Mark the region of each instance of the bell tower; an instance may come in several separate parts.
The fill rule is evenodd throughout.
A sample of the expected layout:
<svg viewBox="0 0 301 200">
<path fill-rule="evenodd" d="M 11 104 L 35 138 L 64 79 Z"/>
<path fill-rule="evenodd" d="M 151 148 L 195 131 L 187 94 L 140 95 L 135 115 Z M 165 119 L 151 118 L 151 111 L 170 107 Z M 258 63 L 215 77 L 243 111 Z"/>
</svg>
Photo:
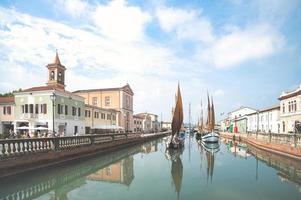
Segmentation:
<svg viewBox="0 0 301 200">
<path fill-rule="evenodd" d="M 53 86 L 56 88 L 60 89 L 65 90 L 65 70 L 66 70 L 65 66 L 61 65 L 60 58 L 59 60 L 58 52 L 56 52 L 56 57 L 55 55 L 54 63 L 49 64 L 47 65 L 48 71 L 48 80 L 47 85 L 49 86 Z"/>
</svg>

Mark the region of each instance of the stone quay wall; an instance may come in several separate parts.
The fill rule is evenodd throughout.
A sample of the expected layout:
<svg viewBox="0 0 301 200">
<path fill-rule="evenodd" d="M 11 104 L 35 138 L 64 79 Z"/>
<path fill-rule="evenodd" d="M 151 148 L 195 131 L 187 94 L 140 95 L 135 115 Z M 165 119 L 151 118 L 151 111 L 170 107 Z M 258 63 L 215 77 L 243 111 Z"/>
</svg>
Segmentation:
<svg viewBox="0 0 301 200">
<path fill-rule="evenodd" d="M 169 130 L 168 132 L 163 132 L 145 135 L 137 134 L 109 134 L 89 135 L 65 137 L 41 138 L 19 139 L 10 139 L 0 140 L 0 178 L 36 169 L 58 164 L 69 161 L 78 159 L 87 156 L 91 156 L 97 154 L 101 154 L 110 152 L 158 138 L 166 136 L 170 134 Z"/>
<path fill-rule="evenodd" d="M 257 133 L 233 133 L 221 132 L 221 136 L 229 139 L 238 140 L 242 141 L 261 149 L 271 152 L 290 157 L 296 159 L 301 160 L 301 135 L 295 134 L 278 134 L 270 133 L 264 134 L 260 133 L 256 134 Z"/>
</svg>

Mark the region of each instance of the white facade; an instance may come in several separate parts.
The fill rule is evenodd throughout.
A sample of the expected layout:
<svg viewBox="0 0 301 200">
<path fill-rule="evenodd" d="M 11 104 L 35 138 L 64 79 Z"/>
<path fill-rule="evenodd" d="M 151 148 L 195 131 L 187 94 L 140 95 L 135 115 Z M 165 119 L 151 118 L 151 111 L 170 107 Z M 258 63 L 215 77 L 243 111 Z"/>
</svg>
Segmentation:
<svg viewBox="0 0 301 200">
<path fill-rule="evenodd" d="M 240 108 L 229 113 L 229 120 L 232 121 L 243 116 L 256 112 L 256 109 L 251 108 L 247 107 L 240 107 Z"/>
<path fill-rule="evenodd" d="M 301 84 L 296 90 L 289 92 L 283 92 L 279 98 L 280 102 L 280 132 L 283 133 L 293 133 L 298 132 L 296 133 L 301 133 Z"/>
<path fill-rule="evenodd" d="M 275 106 L 275 107 L 268 108 L 248 115 L 247 131 L 250 132 L 255 132 L 257 131 L 267 133 L 280 133 L 279 116 L 280 108 L 279 106 Z"/>
<path fill-rule="evenodd" d="M 171 122 L 162 122 L 162 129 L 165 129 L 170 130 L 171 128 Z"/>
</svg>

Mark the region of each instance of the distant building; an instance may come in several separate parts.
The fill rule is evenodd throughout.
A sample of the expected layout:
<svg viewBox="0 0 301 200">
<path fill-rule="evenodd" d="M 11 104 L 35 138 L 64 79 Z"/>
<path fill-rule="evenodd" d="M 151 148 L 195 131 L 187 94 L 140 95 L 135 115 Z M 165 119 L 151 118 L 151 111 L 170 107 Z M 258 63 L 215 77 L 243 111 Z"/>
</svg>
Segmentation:
<svg viewBox="0 0 301 200">
<path fill-rule="evenodd" d="M 161 124 L 163 125 L 161 125 L 163 130 L 171 130 L 172 126 L 171 128 L 171 122 L 162 122 Z"/>
<path fill-rule="evenodd" d="M 301 133 L 301 84 L 296 90 L 288 92 L 282 92 L 282 93 L 278 99 L 280 100 L 280 132 L 283 133 Z"/>
<path fill-rule="evenodd" d="M 95 106 L 93 106 L 86 104 L 85 107 L 85 134 L 104 133 L 121 131 L 125 130 L 117 125 L 117 120 L 116 120 L 118 113 L 119 112 L 113 109 L 106 109 Z"/>
<path fill-rule="evenodd" d="M 227 128 L 229 132 L 235 132 L 233 133 L 242 132 L 246 132 L 247 128 L 247 116 L 248 114 L 256 112 L 256 110 L 252 108 L 246 107 L 241 107 L 233 111 L 228 113 L 229 125 L 229 127 Z"/>
<path fill-rule="evenodd" d="M 126 132 L 134 130 L 133 115 L 133 96 L 134 94 L 129 84 L 124 85 L 126 86 L 115 88 L 92 89 L 84 90 L 79 90 L 72 93 L 74 93 L 85 98 L 85 104 L 107 109 L 113 109 L 118 111 L 117 120 L 117 125 L 123 127 Z"/>
<path fill-rule="evenodd" d="M 144 117 L 139 115 L 135 115 L 133 116 L 134 122 L 134 130 L 135 134 L 137 132 L 142 132 L 143 130 L 143 121 Z"/>
<path fill-rule="evenodd" d="M 160 124 L 160 122 L 158 120 L 158 115 L 153 114 L 149 113 L 138 113 L 140 114 L 136 114 L 136 116 L 143 118 L 142 124 L 142 128 L 143 132 L 148 133 L 153 132 L 157 132 L 161 129 Z"/>
<path fill-rule="evenodd" d="M 6 133 L 7 134 L 11 131 L 15 130 L 14 129 L 13 123 L 14 119 L 14 114 L 15 104 L 14 97 L 0 97 L 0 134 Z"/>
<path fill-rule="evenodd" d="M 14 93 L 15 97 L 15 113 L 14 111 L 15 118 L 14 122 L 15 130 L 19 132 L 28 132 L 31 136 L 40 132 L 54 132 L 60 135 L 80 135 L 85 133 L 84 124 L 84 98 L 65 90 L 65 72 L 66 68 L 61 63 L 57 52 L 53 63 L 47 65 L 48 71 L 48 79 L 47 86 L 34 87 Z"/>
</svg>

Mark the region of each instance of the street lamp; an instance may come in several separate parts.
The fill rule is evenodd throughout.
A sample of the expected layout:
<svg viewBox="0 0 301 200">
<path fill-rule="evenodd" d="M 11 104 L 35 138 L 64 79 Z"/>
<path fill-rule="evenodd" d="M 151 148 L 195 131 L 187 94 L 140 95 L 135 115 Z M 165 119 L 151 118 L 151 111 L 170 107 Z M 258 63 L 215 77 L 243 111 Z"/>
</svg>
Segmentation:
<svg viewBox="0 0 301 200">
<path fill-rule="evenodd" d="M 55 129 L 54 121 L 55 115 L 55 106 L 56 94 L 54 93 L 51 95 L 50 96 L 52 103 L 52 109 L 53 117 L 52 115 L 53 119 L 53 128 L 52 126 L 53 135 L 54 137 Z"/>
</svg>

